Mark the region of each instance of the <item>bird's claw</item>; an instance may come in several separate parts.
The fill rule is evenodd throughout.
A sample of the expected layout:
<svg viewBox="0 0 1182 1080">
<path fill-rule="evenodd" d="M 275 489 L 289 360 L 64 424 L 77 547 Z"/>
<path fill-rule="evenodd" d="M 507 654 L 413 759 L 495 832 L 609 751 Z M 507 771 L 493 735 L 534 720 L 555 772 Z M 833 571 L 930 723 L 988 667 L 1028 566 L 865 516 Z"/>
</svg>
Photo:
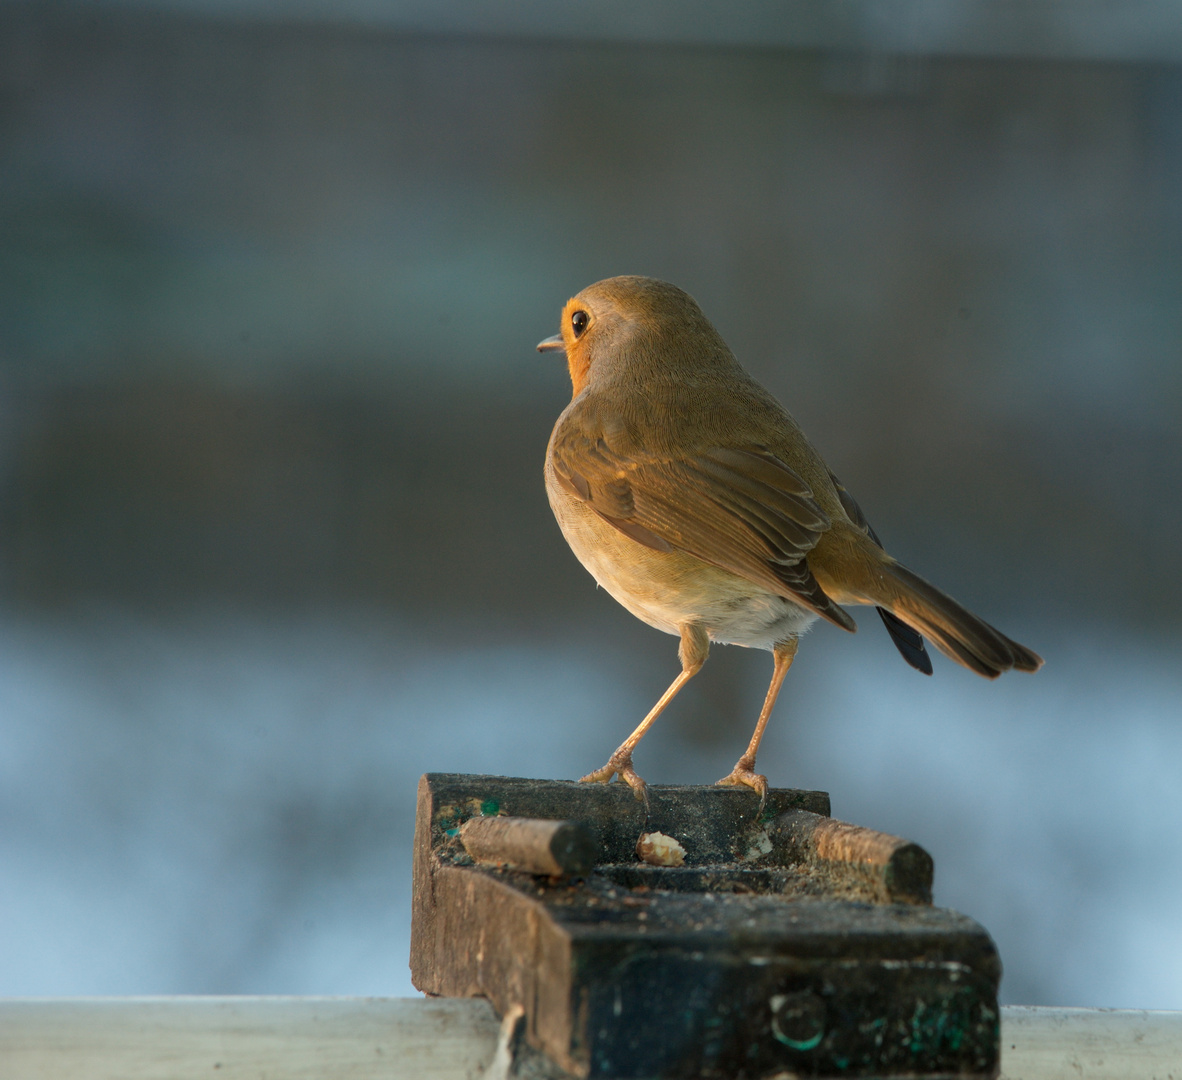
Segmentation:
<svg viewBox="0 0 1182 1080">
<path fill-rule="evenodd" d="M 607 783 L 611 782 L 620 770 L 610 761 L 603 766 L 579 778 L 581 783 Z"/>
<path fill-rule="evenodd" d="M 741 758 L 729 775 L 716 782 L 716 786 L 748 786 L 760 795 L 760 811 L 761 813 L 766 801 L 768 789 L 768 782 L 766 776 L 754 772 L 753 768 Z"/>
<path fill-rule="evenodd" d="M 648 807 L 647 786 L 643 778 L 638 775 L 634 769 L 630 755 L 619 757 L 613 755 L 604 766 L 580 778 L 580 782 L 609 783 L 617 775 L 631 788 L 636 798 L 644 802 Z"/>
</svg>

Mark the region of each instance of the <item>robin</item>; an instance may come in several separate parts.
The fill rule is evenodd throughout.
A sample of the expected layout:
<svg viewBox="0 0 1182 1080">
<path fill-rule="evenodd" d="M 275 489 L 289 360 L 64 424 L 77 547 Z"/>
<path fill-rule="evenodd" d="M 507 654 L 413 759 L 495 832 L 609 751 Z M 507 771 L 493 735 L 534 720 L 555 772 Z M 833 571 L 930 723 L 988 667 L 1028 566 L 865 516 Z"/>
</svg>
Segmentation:
<svg viewBox="0 0 1182 1080">
<path fill-rule="evenodd" d="M 601 767 L 581 779 L 606 783 L 618 775 L 642 798 L 646 784 L 633 768 L 632 751 L 679 691 L 703 667 L 712 641 L 770 650 L 774 660 L 772 680 L 747 750 L 719 785 L 746 785 L 765 797 L 768 780 L 754 770 L 758 747 L 802 634 L 819 617 L 851 632 L 857 625 L 840 605 L 875 605 L 903 659 L 926 675 L 933 671 L 923 638 L 956 662 L 989 679 L 1011 669 L 1034 672 L 1044 663 L 1038 655 L 999 632 L 887 554 L 861 511 L 786 410 L 744 370 L 691 296 L 666 281 L 625 275 L 594 283 L 566 303 L 559 334 L 539 342 L 538 350 L 565 352 L 574 397 L 557 420 L 546 452 L 545 483 L 551 507 L 570 548 L 603 588 L 634 615 L 659 630 L 679 636 L 681 672 L 635 730 Z"/>
</svg>

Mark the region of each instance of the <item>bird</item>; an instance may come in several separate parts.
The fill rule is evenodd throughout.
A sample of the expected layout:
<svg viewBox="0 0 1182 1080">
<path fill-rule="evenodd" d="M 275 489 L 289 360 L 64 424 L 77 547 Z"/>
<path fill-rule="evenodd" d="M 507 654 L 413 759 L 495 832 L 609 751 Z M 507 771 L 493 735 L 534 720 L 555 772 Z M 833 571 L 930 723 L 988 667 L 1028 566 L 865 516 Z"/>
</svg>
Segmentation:
<svg viewBox="0 0 1182 1080">
<path fill-rule="evenodd" d="M 857 625 L 842 605 L 874 605 L 905 662 L 926 675 L 933 673 L 924 638 L 950 659 L 991 680 L 1007 670 L 1037 671 L 1044 661 L 889 556 L 862 511 L 785 408 L 744 369 L 692 297 L 674 284 L 631 274 L 597 281 L 567 301 L 558 333 L 539 342 L 537 350 L 565 353 L 573 395 L 555 423 L 545 455 L 545 490 L 560 529 L 577 558 L 608 593 L 632 614 L 656 629 L 679 637 L 680 672 L 642 721 L 601 767 L 580 778 L 587 782 L 625 781 L 647 804 L 646 784 L 633 767 L 635 747 L 686 683 L 703 668 L 712 642 L 769 650 L 773 658 L 773 676 L 747 749 L 720 785 L 747 786 L 766 800 L 769 781 L 754 770 L 759 746 L 802 634 L 819 618 L 852 633 Z"/>
</svg>

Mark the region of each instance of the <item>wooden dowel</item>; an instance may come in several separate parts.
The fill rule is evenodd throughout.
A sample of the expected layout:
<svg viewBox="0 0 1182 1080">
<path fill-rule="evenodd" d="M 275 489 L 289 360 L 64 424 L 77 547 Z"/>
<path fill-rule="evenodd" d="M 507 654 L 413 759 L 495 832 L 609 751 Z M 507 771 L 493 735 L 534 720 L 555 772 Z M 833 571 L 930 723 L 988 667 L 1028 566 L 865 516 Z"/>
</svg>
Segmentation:
<svg viewBox="0 0 1182 1080">
<path fill-rule="evenodd" d="M 597 845 L 586 827 L 576 822 L 500 816 L 471 818 L 460 828 L 460 838 L 466 850 L 476 862 L 503 866 L 533 874 L 551 876 L 582 876 L 590 873 L 597 859 Z"/>
<path fill-rule="evenodd" d="M 828 868 L 846 866 L 853 870 L 873 873 L 891 900 L 916 903 L 930 903 L 933 875 L 933 860 L 921 846 L 901 838 L 802 810 L 795 810 L 779 815 L 768 829 L 774 843 L 786 849 L 785 854 L 791 860 L 824 865 Z"/>
</svg>

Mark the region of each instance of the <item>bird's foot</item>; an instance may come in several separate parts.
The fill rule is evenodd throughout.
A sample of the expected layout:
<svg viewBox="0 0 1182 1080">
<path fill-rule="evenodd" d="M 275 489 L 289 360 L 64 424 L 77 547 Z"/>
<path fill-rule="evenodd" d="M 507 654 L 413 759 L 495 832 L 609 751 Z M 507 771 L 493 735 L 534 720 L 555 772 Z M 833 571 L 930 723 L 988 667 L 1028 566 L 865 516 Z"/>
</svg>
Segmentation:
<svg viewBox="0 0 1182 1080">
<path fill-rule="evenodd" d="M 589 782 L 608 783 L 617 775 L 632 789 L 636 798 L 645 802 L 647 808 L 648 803 L 646 781 L 635 772 L 630 753 L 621 754 L 618 750 L 602 767 L 580 778 L 580 782 Z"/>
<path fill-rule="evenodd" d="M 756 773 L 753 768 L 754 761 L 749 761 L 744 757 L 739 760 L 730 774 L 716 782 L 716 786 L 746 786 L 751 788 L 760 795 L 760 813 L 765 803 L 768 789 L 768 782 L 766 776 Z"/>
</svg>

